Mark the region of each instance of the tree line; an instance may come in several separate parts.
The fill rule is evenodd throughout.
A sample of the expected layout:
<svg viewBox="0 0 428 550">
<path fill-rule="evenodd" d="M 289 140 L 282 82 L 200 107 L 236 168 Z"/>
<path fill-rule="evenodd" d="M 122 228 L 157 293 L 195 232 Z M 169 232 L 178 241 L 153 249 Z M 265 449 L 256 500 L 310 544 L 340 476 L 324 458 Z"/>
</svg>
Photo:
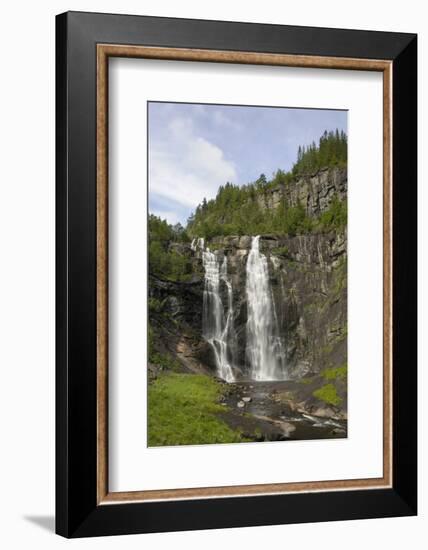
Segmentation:
<svg viewBox="0 0 428 550">
<path fill-rule="evenodd" d="M 347 161 L 347 136 L 345 132 L 337 129 L 335 131 L 325 132 L 320 138 L 317 146 L 314 141 L 308 146 L 299 146 L 298 150 L 297 159 L 292 169 L 292 173 L 294 176 L 314 173 L 324 167 L 342 165 L 346 165 Z"/>
<path fill-rule="evenodd" d="M 304 206 L 299 202 L 295 205 L 290 205 L 284 195 L 278 207 L 267 215 L 262 205 L 264 193 L 269 189 L 281 187 L 285 188 L 292 182 L 306 175 L 311 175 L 323 168 L 335 166 L 345 166 L 347 161 L 347 135 L 342 131 L 324 132 L 316 146 L 315 142 L 307 146 L 299 146 L 296 161 L 289 173 L 279 169 L 269 181 L 264 173 L 255 181 L 243 186 L 235 185 L 229 182 L 219 187 L 216 197 L 208 201 L 204 198 L 189 218 L 185 228 L 180 224 L 172 225 L 156 216 L 150 215 L 148 220 L 149 240 L 149 265 L 151 273 L 166 279 L 185 281 L 191 277 L 191 265 L 188 258 L 180 252 L 178 244 L 188 242 L 195 237 L 203 237 L 208 240 L 216 236 L 254 234 L 282 234 L 293 235 L 314 232 L 337 230 L 347 226 L 347 202 L 334 197 L 328 209 L 318 218 L 309 217 Z"/>
<path fill-rule="evenodd" d="M 336 131 L 325 132 L 320 138 L 317 146 L 314 142 L 308 146 L 299 146 L 296 161 L 289 173 L 279 169 L 269 181 L 264 173 L 256 181 L 244 186 L 238 186 L 229 182 L 219 187 L 216 197 L 208 202 L 205 198 L 197 207 L 194 213 L 188 219 L 186 230 L 190 236 L 204 237 L 209 239 L 217 235 L 234 235 L 272 233 L 277 233 L 293 235 L 318 230 L 329 230 L 341 227 L 346 221 L 346 204 L 340 204 L 338 199 L 334 200 L 329 213 L 318 220 L 308 217 L 302 204 L 289 205 L 285 197 L 278 208 L 267 216 L 262 206 L 263 194 L 271 188 L 285 187 L 294 181 L 306 175 L 311 175 L 323 168 L 347 165 L 347 137 L 345 133 L 336 129 Z"/>
</svg>

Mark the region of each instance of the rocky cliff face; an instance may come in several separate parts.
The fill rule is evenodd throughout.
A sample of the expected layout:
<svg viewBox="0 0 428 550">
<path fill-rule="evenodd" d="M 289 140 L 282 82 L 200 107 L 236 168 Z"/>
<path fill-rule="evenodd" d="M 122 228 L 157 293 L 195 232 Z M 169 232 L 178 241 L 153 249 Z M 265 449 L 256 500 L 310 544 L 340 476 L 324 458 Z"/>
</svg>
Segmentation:
<svg viewBox="0 0 428 550">
<path fill-rule="evenodd" d="M 270 283 L 277 321 L 284 340 L 287 365 L 292 378 L 299 379 L 305 376 L 316 375 L 326 368 L 342 367 L 347 361 L 346 335 L 347 331 L 347 231 L 337 232 L 278 237 L 263 234 L 260 239 L 260 251 L 267 257 Z M 199 364 L 201 368 L 216 369 L 212 348 L 204 340 L 202 334 L 202 320 L 204 273 L 200 251 L 191 249 L 190 245 L 179 245 L 181 253 L 189 257 L 193 266 L 193 278 L 188 283 L 172 283 L 152 278 L 150 284 L 150 297 L 160 304 L 159 311 L 150 311 L 151 320 L 161 337 L 165 349 L 176 356 L 183 365 L 192 370 L 197 370 Z M 228 273 L 233 289 L 233 307 L 236 336 L 236 359 L 238 369 L 245 373 L 246 367 L 245 353 L 247 313 L 246 278 L 246 264 L 251 245 L 251 236 L 215 237 L 208 245 L 221 257 L 227 257 Z M 260 199 L 267 212 L 278 205 L 286 192 L 289 205 L 295 205 L 298 201 L 305 206 L 309 215 L 318 216 L 327 208 L 334 196 L 345 197 L 347 188 L 346 169 L 329 169 L 292 184 L 286 190 L 281 188 L 271 190 Z M 227 304 L 226 288 L 219 288 Z"/>
<path fill-rule="evenodd" d="M 262 236 L 260 240 L 261 252 L 267 257 L 274 304 L 280 330 L 285 339 L 287 360 L 292 377 L 299 377 L 311 373 L 317 373 L 326 367 L 340 366 L 346 362 L 347 306 L 346 288 L 347 284 L 346 245 L 346 232 L 341 234 L 334 233 L 288 237 L 274 237 Z M 235 328 L 238 340 L 238 364 L 245 372 L 245 347 L 247 312 L 247 299 L 245 291 L 245 268 L 251 242 L 249 237 L 227 237 L 214 240 L 213 244 L 220 248 L 218 253 L 228 256 L 228 269 L 234 291 Z"/>
<path fill-rule="evenodd" d="M 295 206 L 299 203 L 305 206 L 308 215 L 312 217 L 317 217 L 328 208 L 334 196 L 337 196 L 341 200 L 345 200 L 347 195 L 347 170 L 345 166 L 342 168 L 326 168 L 313 175 L 308 175 L 301 178 L 286 185 L 282 185 L 272 189 L 269 189 L 258 198 L 260 206 L 266 210 L 271 210 L 276 209 L 284 198 L 286 198 L 290 206 Z"/>
</svg>

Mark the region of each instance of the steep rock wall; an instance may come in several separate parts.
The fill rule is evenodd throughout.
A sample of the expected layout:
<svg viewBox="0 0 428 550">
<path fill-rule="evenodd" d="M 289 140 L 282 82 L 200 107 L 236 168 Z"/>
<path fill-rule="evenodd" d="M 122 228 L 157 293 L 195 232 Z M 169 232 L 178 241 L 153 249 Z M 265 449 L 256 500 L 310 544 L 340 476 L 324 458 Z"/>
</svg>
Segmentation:
<svg viewBox="0 0 428 550">
<path fill-rule="evenodd" d="M 293 377 L 300 377 L 308 373 L 317 373 L 325 367 L 340 366 L 346 362 L 347 304 L 347 285 L 346 232 L 338 234 L 333 233 L 284 237 L 262 236 L 260 240 L 261 251 L 268 259 L 269 275 L 276 315 L 281 333 L 284 337 L 289 368 Z M 227 237 L 215 239 L 213 243 L 218 249 L 217 253 L 226 255 L 233 288 L 235 325 L 238 341 L 238 366 L 245 372 L 246 368 L 245 351 L 247 311 L 247 298 L 245 290 L 246 263 L 251 243 L 251 237 Z"/>
<path fill-rule="evenodd" d="M 307 214 L 312 217 L 317 217 L 328 208 L 334 196 L 337 196 L 341 200 L 345 200 L 347 195 L 347 168 L 335 167 L 333 168 L 326 168 L 312 175 L 306 175 L 285 185 L 281 185 L 271 189 L 267 189 L 264 193 L 259 195 L 258 200 L 261 207 L 266 210 L 273 210 L 278 207 L 283 199 L 287 200 L 290 206 L 295 206 L 300 202 L 306 209 Z"/>
<path fill-rule="evenodd" d="M 276 316 L 284 339 L 286 358 L 290 375 L 297 379 L 310 374 L 316 374 L 328 367 L 343 367 L 347 361 L 347 234 L 346 230 L 338 232 L 319 233 L 291 236 L 261 235 L 259 247 L 268 260 L 269 276 Z M 189 244 L 174 244 L 176 251 L 188 258 L 192 264 L 192 279 L 185 283 L 163 281 L 152 277 L 149 286 L 150 298 L 155 300 L 158 309 L 150 312 L 150 321 L 157 333 L 158 346 L 175 355 L 188 368 L 197 368 L 197 364 L 215 371 L 215 361 L 211 347 L 204 341 L 202 333 L 202 318 L 204 277 L 201 250 L 192 250 Z M 335 196 L 345 199 L 347 189 L 346 169 L 336 168 L 325 170 L 292 183 L 285 188 L 269 190 L 259 197 L 268 215 L 285 197 L 291 206 L 301 203 L 310 216 L 318 216 L 327 209 Z M 246 264 L 251 245 L 251 236 L 214 237 L 207 245 L 220 257 L 227 256 L 228 273 L 233 289 L 234 324 L 236 335 L 236 367 L 244 374 L 249 371 L 245 356 L 247 312 L 246 281 Z M 219 287 L 223 297 L 223 303 L 227 304 L 226 288 L 224 284 Z"/>
</svg>

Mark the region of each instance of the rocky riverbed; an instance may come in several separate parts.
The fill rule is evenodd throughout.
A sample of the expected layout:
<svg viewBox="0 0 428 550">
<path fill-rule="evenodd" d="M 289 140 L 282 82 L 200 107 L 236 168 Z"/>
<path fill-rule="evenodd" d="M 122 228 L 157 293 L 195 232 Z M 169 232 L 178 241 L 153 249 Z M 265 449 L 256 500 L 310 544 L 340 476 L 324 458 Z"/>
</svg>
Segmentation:
<svg viewBox="0 0 428 550">
<path fill-rule="evenodd" d="M 315 409 L 315 414 L 311 414 L 305 410 L 306 403 L 296 403 L 291 399 L 300 389 L 298 383 L 290 381 L 272 382 L 243 381 L 233 384 L 229 384 L 223 403 L 227 411 L 219 416 L 233 429 L 239 429 L 247 439 L 258 441 L 274 441 L 343 438 L 347 437 L 347 420 L 339 409 L 326 407 Z"/>
</svg>

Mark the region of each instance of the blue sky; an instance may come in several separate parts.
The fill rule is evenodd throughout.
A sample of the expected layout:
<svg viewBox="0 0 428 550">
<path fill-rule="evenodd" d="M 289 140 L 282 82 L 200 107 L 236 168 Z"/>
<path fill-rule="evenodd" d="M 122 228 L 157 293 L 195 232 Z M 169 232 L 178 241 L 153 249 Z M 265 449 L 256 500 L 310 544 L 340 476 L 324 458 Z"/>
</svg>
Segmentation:
<svg viewBox="0 0 428 550">
<path fill-rule="evenodd" d="M 187 218 L 205 196 L 208 200 L 215 197 L 218 187 L 228 181 L 240 185 L 255 181 L 262 172 L 269 179 L 278 168 L 288 171 L 296 159 L 298 147 L 318 140 L 323 132 L 337 129 L 347 131 L 347 112 L 334 110 L 278 108 L 193 104 L 165 103 L 149 102 L 149 211 L 173 224 L 179 222 L 185 225 Z"/>
</svg>

